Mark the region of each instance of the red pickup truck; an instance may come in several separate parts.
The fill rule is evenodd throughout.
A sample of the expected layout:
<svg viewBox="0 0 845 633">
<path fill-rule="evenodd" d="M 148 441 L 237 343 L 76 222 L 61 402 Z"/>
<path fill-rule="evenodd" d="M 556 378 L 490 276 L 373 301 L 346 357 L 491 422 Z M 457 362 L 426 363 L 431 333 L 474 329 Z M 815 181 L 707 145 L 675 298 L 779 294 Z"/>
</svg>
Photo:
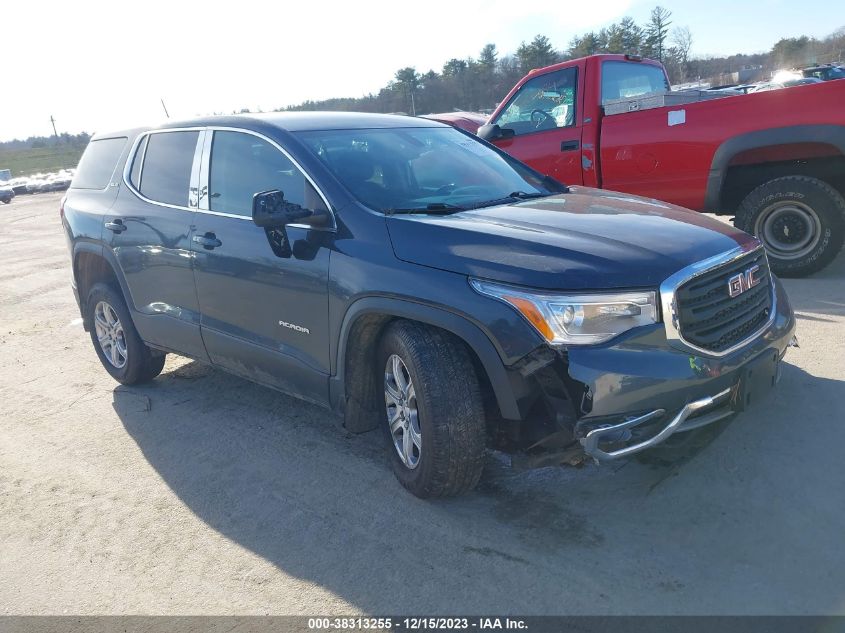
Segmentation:
<svg viewBox="0 0 845 633">
<path fill-rule="evenodd" d="M 660 63 L 627 55 L 594 55 L 532 71 L 515 86 L 477 134 L 544 173 L 568 184 L 604 188 L 654 198 L 697 210 L 735 216 L 735 225 L 758 236 L 766 244 L 772 269 L 783 276 L 803 276 L 821 269 L 836 257 L 845 235 L 845 80 L 744 95 L 729 95 L 700 92 L 670 92 L 666 72 Z"/>
</svg>

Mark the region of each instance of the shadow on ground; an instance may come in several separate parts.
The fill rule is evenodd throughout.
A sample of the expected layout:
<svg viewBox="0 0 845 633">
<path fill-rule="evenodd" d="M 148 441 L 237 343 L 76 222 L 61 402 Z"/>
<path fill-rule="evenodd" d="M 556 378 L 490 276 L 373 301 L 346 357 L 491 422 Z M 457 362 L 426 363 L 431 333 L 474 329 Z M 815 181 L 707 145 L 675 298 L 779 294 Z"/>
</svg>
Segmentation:
<svg viewBox="0 0 845 633">
<path fill-rule="evenodd" d="M 845 488 L 841 452 L 845 437 L 842 420 L 831 420 L 829 403 L 845 400 L 845 381 L 815 378 L 793 366 L 786 366 L 781 389 L 758 409 L 737 419 L 710 447 L 680 469 L 647 467 L 634 462 L 577 470 L 547 469 L 520 474 L 512 472 L 502 458 L 492 454 L 478 492 L 458 499 L 428 502 L 413 498 L 395 482 L 389 470 L 386 443 L 378 433 L 349 436 L 329 412 L 192 362 L 141 388 L 118 387 L 114 392 L 114 407 L 129 434 L 174 493 L 204 522 L 231 540 L 273 563 L 282 572 L 322 586 L 367 612 L 466 613 L 813 613 L 843 610 L 845 577 L 841 534 L 845 533 Z"/>
<path fill-rule="evenodd" d="M 834 317 L 842 318 L 845 314 L 845 249 L 828 267 L 809 277 L 801 279 L 785 279 L 783 282 L 794 308 L 798 314 L 800 319 L 835 323 Z"/>
</svg>

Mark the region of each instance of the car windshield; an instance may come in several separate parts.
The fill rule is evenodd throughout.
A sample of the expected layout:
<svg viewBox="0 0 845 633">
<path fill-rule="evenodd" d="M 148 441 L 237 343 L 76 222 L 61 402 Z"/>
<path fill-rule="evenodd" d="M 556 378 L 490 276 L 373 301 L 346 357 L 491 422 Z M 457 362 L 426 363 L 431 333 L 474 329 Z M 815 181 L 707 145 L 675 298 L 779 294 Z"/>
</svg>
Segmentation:
<svg viewBox="0 0 845 633">
<path fill-rule="evenodd" d="M 803 70 L 803 75 L 806 77 L 814 77 L 823 80 L 828 80 L 845 78 L 845 68 L 839 67 L 831 66 L 829 67 L 811 68 Z"/>
<path fill-rule="evenodd" d="M 564 187 L 467 135 L 452 128 L 430 127 L 311 131 L 296 133 L 337 178 L 360 202 L 373 209 L 385 212 L 450 212 L 508 202 L 517 199 L 546 196 L 565 191 Z"/>
</svg>

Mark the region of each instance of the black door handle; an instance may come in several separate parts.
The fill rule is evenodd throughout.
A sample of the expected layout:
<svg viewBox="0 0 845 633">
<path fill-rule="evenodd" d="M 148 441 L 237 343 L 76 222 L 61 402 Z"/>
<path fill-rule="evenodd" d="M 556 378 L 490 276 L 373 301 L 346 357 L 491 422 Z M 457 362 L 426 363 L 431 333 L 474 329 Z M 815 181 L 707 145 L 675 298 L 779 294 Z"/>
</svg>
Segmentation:
<svg viewBox="0 0 845 633">
<path fill-rule="evenodd" d="M 561 142 L 560 148 L 561 152 L 577 150 L 580 146 L 579 140 L 574 140 L 572 141 L 565 141 Z"/>
<path fill-rule="evenodd" d="M 215 234 L 211 232 L 207 232 L 203 235 L 194 235 L 192 239 L 194 243 L 201 245 L 207 250 L 211 250 L 222 245 L 221 241 L 217 239 Z"/>
<path fill-rule="evenodd" d="M 128 227 L 124 224 L 122 220 L 118 218 L 111 221 L 105 223 L 105 228 L 119 234 L 126 230 Z"/>
</svg>

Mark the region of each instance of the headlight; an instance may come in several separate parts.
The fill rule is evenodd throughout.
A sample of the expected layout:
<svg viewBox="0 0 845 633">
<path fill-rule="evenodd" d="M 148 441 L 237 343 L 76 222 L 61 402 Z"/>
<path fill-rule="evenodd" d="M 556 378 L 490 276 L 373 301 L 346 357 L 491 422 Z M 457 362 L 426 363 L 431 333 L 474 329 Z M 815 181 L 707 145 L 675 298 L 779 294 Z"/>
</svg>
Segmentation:
<svg viewBox="0 0 845 633">
<path fill-rule="evenodd" d="M 471 279 L 470 284 L 478 293 L 495 298 L 512 306 L 551 344 L 585 345 L 604 342 L 632 328 L 657 322 L 657 300 L 655 291 L 641 291 L 585 294 L 540 294 L 513 287 L 475 279 Z"/>
</svg>

